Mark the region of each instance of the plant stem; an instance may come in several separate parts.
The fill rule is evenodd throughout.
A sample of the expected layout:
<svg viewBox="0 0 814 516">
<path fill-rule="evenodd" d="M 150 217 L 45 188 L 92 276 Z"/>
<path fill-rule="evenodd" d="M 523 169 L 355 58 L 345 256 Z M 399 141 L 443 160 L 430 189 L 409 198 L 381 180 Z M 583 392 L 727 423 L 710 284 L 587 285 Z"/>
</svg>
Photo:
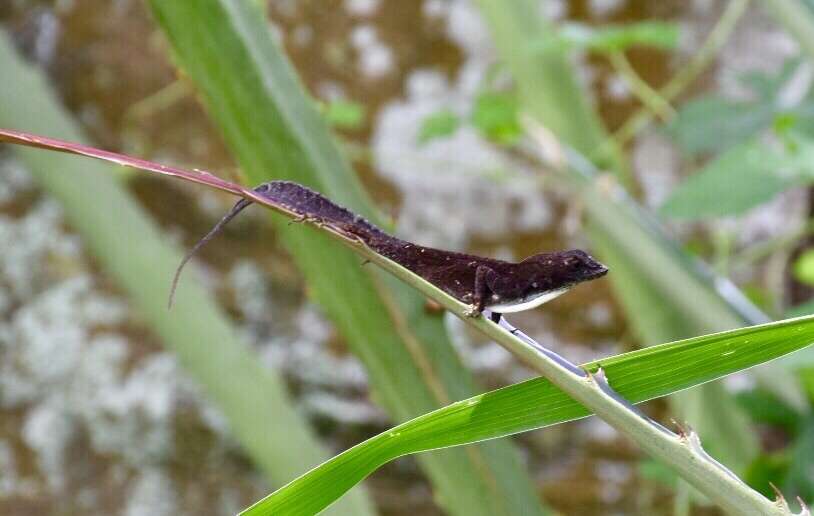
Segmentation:
<svg viewBox="0 0 814 516">
<path fill-rule="evenodd" d="M 645 108 L 666 122 L 675 115 L 675 111 L 668 101 L 663 97 L 640 77 L 628 60 L 623 52 L 613 52 L 608 55 L 609 61 L 617 72 L 625 79 L 634 95 L 643 103 Z"/>
<path fill-rule="evenodd" d="M 659 96 L 667 102 L 672 101 L 703 72 L 712 61 L 729 37 L 748 6 L 750 0 L 732 0 L 699 50 L 690 62 L 673 77 L 659 92 Z M 641 108 L 635 113 L 609 138 L 602 144 L 601 149 L 608 149 L 621 147 L 647 126 L 652 120 L 652 115 L 647 108 Z"/>
</svg>

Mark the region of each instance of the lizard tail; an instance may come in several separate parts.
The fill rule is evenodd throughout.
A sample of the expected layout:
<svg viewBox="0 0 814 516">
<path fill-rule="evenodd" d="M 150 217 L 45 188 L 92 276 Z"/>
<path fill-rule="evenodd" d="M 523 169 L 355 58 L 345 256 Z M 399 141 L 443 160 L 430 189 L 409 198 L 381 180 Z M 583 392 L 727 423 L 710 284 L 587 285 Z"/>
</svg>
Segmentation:
<svg viewBox="0 0 814 516">
<path fill-rule="evenodd" d="M 208 242 L 230 221 L 244 209 L 253 202 L 247 199 L 240 199 L 233 207 L 205 236 L 198 241 L 195 245 L 184 257 L 175 272 L 171 286 L 168 302 L 168 309 L 172 308 L 174 297 L 181 274 L 184 267 L 187 263 L 200 248 Z"/>
</svg>

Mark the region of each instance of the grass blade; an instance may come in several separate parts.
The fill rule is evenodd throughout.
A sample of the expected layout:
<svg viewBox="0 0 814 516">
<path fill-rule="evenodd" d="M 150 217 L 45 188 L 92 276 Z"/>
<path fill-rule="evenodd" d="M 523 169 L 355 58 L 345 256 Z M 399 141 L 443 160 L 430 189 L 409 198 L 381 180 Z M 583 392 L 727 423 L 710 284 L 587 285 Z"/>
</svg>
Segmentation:
<svg viewBox="0 0 814 516">
<path fill-rule="evenodd" d="M 199 2 L 169 2 L 154 0 L 149 3 L 157 21 L 171 43 L 176 61 L 196 86 L 205 105 L 252 186 L 271 179 L 290 179 L 312 187 L 375 222 L 379 220 L 374 210 L 285 57 L 274 42 L 265 19 L 253 3 L 240 0 L 203 0 Z M 397 422 L 409 419 L 478 392 L 468 371 L 461 365 L 449 341 L 440 318 L 427 315 L 423 308 L 424 298 L 402 283 L 372 268 L 361 268 L 359 259 L 337 243 L 312 230 L 293 231 L 280 226 L 279 234 L 306 278 L 315 299 L 335 323 L 356 355 L 365 363 L 376 398 Z M 509 442 L 495 442 L 488 445 L 421 456 L 420 462 L 434 484 L 438 501 L 449 514 L 539 514 L 543 513 L 529 477 L 520 467 L 516 452 Z"/>
<path fill-rule="evenodd" d="M 386 462 L 403 455 L 501 437 L 587 416 L 587 410 L 545 379 L 537 378 L 456 403 L 397 426 L 362 443 L 335 457 L 267 497 L 242 513 L 246 516 L 263 516 L 273 514 L 302 515 L 316 513 Z M 635 403 L 677 392 L 765 362 L 808 346 L 814 342 L 814 315 L 704 336 L 652 347 L 585 364 L 585 368 L 595 371 L 601 364 L 616 391 L 627 399 Z"/>
</svg>

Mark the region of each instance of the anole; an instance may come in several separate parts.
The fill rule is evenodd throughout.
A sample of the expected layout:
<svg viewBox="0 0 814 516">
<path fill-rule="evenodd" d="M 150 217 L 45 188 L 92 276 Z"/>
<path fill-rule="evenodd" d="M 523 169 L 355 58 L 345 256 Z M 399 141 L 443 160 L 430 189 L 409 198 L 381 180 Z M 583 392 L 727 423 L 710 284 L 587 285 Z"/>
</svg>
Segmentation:
<svg viewBox="0 0 814 516">
<path fill-rule="evenodd" d="M 516 263 L 422 246 L 389 235 L 360 216 L 336 204 L 321 194 L 297 183 L 286 181 L 272 181 L 259 186 L 253 191 L 298 215 L 300 219 L 330 226 L 346 236 L 360 240 L 377 253 L 399 264 L 459 300 L 470 305 L 469 315 L 477 317 L 485 308 L 492 312 L 494 320 L 499 321 L 501 313 L 516 312 L 534 308 L 562 294 L 579 283 L 598 278 L 606 274 L 608 269 L 583 251 L 573 250 L 536 254 Z M 242 199 L 192 248 L 179 265 L 173 280 L 170 297 L 171 302 L 183 267 L 198 250 L 211 239 L 232 219 L 253 201 Z"/>
</svg>

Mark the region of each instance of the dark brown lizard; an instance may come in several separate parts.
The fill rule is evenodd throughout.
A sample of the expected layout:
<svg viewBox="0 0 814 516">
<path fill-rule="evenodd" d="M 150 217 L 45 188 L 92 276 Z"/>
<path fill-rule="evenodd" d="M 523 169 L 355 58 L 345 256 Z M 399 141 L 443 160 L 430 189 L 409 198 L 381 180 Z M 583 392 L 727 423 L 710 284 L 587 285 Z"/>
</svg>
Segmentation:
<svg viewBox="0 0 814 516">
<path fill-rule="evenodd" d="M 329 225 L 345 235 L 363 241 L 369 248 L 415 273 L 457 299 L 472 306 L 469 315 L 479 315 L 485 308 L 496 314 L 531 309 L 560 295 L 578 283 L 599 278 L 609 270 L 582 250 L 573 250 L 536 254 L 516 263 L 495 259 L 425 247 L 389 235 L 360 216 L 336 204 L 321 194 L 297 183 L 286 181 L 273 181 L 256 187 L 255 192 L 299 215 L 301 219 Z M 170 305 L 182 268 L 192 256 L 236 215 L 253 202 L 243 198 L 193 247 L 180 264 L 174 277 L 170 297 Z"/>
</svg>

